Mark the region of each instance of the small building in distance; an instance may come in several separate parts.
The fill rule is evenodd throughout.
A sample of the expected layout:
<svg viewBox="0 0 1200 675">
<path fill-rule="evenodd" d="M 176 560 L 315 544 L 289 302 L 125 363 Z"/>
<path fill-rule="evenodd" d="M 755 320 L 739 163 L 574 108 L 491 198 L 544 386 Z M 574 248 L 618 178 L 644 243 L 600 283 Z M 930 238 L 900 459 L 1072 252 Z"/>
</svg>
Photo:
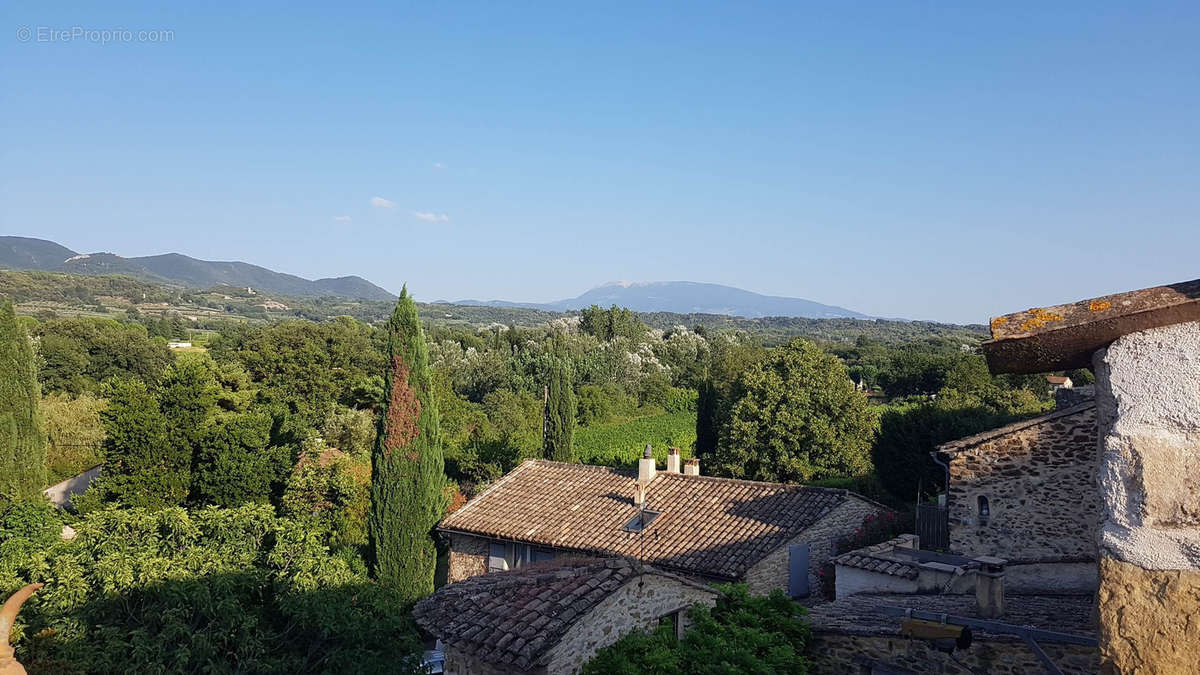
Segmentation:
<svg viewBox="0 0 1200 675">
<path fill-rule="evenodd" d="M 420 627 L 444 643 L 445 674 L 537 673 L 542 674 L 576 673 L 599 651 L 635 630 L 648 630 L 670 619 L 679 636 L 687 625 L 687 609 L 698 604 L 712 606 L 722 594 L 709 586 L 624 558 L 566 560 L 538 563 L 507 572 L 476 576 L 445 586 L 417 604 L 412 614 Z"/>
<path fill-rule="evenodd" d="M 680 472 L 678 450 L 671 451 L 666 472 L 656 470 L 653 459 L 643 459 L 637 473 L 605 467 L 536 460 L 526 461 L 443 521 L 437 529 L 449 542 L 449 581 L 455 581 L 566 555 L 621 556 L 634 558 L 664 570 L 708 582 L 744 581 L 752 593 L 765 594 L 780 588 L 794 597 L 806 596 L 817 583 L 817 570 L 834 554 L 837 541 L 852 536 L 868 514 L 888 511 L 885 506 L 846 490 L 700 476 L 698 461 L 688 459 L 687 472 Z"/>
<path fill-rule="evenodd" d="M 1074 385 L 1070 377 L 1065 376 L 1047 375 L 1045 378 L 1049 388 L 1049 392 L 1053 395 L 1057 390 L 1064 389 L 1071 389 Z"/>
</svg>

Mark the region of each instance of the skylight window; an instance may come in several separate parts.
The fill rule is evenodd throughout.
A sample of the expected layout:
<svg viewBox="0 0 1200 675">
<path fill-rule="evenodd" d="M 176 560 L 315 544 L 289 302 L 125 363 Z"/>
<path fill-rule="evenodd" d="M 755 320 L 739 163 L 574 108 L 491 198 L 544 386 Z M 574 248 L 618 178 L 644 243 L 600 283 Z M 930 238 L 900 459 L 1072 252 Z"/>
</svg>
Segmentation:
<svg viewBox="0 0 1200 675">
<path fill-rule="evenodd" d="M 641 532 L 647 528 L 662 512 L 647 510 L 642 510 L 629 521 L 623 528 L 624 531 L 631 532 Z"/>
</svg>

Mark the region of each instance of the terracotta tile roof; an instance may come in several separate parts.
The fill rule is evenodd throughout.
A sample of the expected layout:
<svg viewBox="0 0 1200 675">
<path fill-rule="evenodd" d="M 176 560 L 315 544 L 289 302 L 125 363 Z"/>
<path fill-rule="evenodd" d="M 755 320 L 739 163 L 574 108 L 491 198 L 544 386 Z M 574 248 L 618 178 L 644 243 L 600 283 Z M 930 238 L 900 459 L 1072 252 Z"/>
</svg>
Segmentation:
<svg viewBox="0 0 1200 675">
<path fill-rule="evenodd" d="M 442 522 L 439 529 L 583 552 L 630 556 L 664 568 L 716 578 L 737 579 L 762 558 L 796 536 L 850 497 L 849 491 L 659 472 L 649 487 L 647 510 L 662 512 L 639 536 L 622 529 L 639 511 L 633 504 L 636 473 L 604 467 L 531 460 L 521 465 Z"/>
<path fill-rule="evenodd" d="M 831 602 L 818 604 L 809 608 L 809 622 L 814 633 L 880 636 L 899 636 L 901 619 L 883 614 L 880 607 L 900 607 L 966 617 L 977 617 L 977 605 L 974 594 L 855 594 Z M 1006 612 L 999 622 L 1095 638 L 1097 631 L 1094 616 L 1095 594 L 1069 595 L 1026 594 L 1006 594 Z M 1017 636 L 992 634 L 982 630 L 974 630 L 975 638 L 993 641 L 1021 641 Z"/>
<path fill-rule="evenodd" d="M 915 579 L 920 575 L 917 561 L 911 558 L 891 554 L 897 546 L 911 547 L 910 543 L 915 539 L 915 535 L 902 535 L 891 540 L 849 552 L 835 558 L 834 562 L 838 565 L 856 568 L 878 573 L 910 579 Z"/>
<path fill-rule="evenodd" d="M 1045 378 L 1048 384 L 1064 384 L 1070 379 L 1065 376 L 1061 376 L 1047 375 Z"/>
<path fill-rule="evenodd" d="M 574 560 L 567 563 L 541 563 L 511 571 L 476 576 L 445 586 L 415 605 L 413 616 L 421 627 L 445 642 L 488 663 L 528 669 L 538 664 L 574 624 L 605 598 L 625 584 L 646 574 L 665 576 L 719 595 L 717 591 L 626 558 Z"/>
<path fill-rule="evenodd" d="M 1087 413 L 1095 409 L 1096 405 L 1095 400 L 1087 400 L 1079 404 L 1067 408 L 1059 409 L 1043 415 L 1023 420 L 943 444 L 936 448 L 941 452 L 955 452 L 967 449 L 988 441 L 1041 424 L 1067 417 Z"/>
</svg>

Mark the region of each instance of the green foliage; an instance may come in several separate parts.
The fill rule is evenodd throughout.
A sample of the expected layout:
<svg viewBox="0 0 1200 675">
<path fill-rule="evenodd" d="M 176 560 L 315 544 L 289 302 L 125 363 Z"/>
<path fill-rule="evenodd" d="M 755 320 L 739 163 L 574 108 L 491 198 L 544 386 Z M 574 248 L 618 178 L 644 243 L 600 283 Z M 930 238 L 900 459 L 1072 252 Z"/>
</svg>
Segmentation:
<svg viewBox="0 0 1200 675">
<path fill-rule="evenodd" d="M 690 454 L 690 449 L 695 440 L 695 416 L 691 412 L 662 414 L 614 423 L 582 427 L 577 430 L 575 436 L 575 450 L 579 461 L 589 464 L 630 467 L 642 456 L 644 446 L 648 443 L 652 445 L 656 458 L 664 464 L 668 447 L 679 447 L 685 455 Z"/>
<path fill-rule="evenodd" d="M 595 305 L 580 311 L 580 328 L 584 333 L 605 341 L 612 341 L 620 337 L 636 341 L 642 338 L 648 329 L 636 316 L 631 310 L 613 305 L 608 310 Z"/>
<path fill-rule="evenodd" d="M 0 505 L 13 501 L 38 498 L 46 483 L 46 444 L 39 418 L 38 404 L 40 395 L 33 350 L 29 337 L 24 328 L 18 325 L 12 303 L 6 300 L 0 305 Z"/>
<path fill-rule="evenodd" d="M 577 418 L 580 425 L 591 425 L 607 423 L 615 417 L 627 418 L 636 415 L 637 401 L 616 384 L 609 383 L 602 385 L 584 385 L 579 388 L 577 399 Z"/>
<path fill-rule="evenodd" d="M 217 386 L 216 381 L 207 363 L 197 359 L 180 359 L 165 371 L 162 380 L 154 392 L 160 408 L 167 421 L 168 431 L 167 446 L 176 452 L 186 452 L 189 458 L 207 432 L 206 427 L 210 417 L 216 413 Z"/>
<path fill-rule="evenodd" d="M 373 342 L 373 329 L 348 317 L 340 317 L 327 322 L 287 321 L 262 327 L 234 326 L 222 331 L 209 345 L 210 354 L 220 364 L 236 361 L 244 368 L 258 389 L 261 402 L 282 404 L 303 426 L 312 429 L 318 428 L 335 409 L 336 403 L 352 403 L 365 381 L 383 371 L 383 355 Z"/>
<path fill-rule="evenodd" d="M 193 501 L 225 507 L 238 506 L 247 503 L 266 503 L 271 495 L 273 484 L 281 479 L 290 464 L 290 454 L 286 447 L 270 447 L 270 433 L 273 421 L 268 414 L 252 413 L 225 413 L 218 416 L 204 431 L 196 446 L 194 457 L 195 467 L 191 486 Z"/>
<path fill-rule="evenodd" d="M 546 407 L 546 429 L 544 443 L 544 457 L 551 460 L 566 462 L 574 461 L 572 442 L 575 423 L 576 406 L 568 366 L 560 361 L 551 372 Z"/>
<path fill-rule="evenodd" d="M 186 500 L 190 487 L 191 449 L 172 446 L 169 442 L 169 424 L 156 399 L 141 380 L 123 379 L 112 380 L 104 389 L 109 404 L 101 414 L 105 429 L 104 452 L 105 466 L 95 485 L 105 501 L 114 501 L 126 506 L 156 509 L 181 504 Z"/>
<path fill-rule="evenodd" d="M 41 399 L 39 407 L 42 422 L 47 438 L 47 484 L 53 484 L 76 475 L 103 462 L 103 450 L 104 430 L 101 420 L 101 412 L 107 404 L 104 400 L 89 394 L 82 394 L 75 398 L 64 393 L 53 393 Z"/>
<path fill-rule="evenodd" d="M 348 547 L 357 549 L 367 544 L 367 515 L 370 498 L 370 460 L 349 456 L 333 449 L 322 451 L 310 447 L 305 451 L 288 480 L 281 504 L 282 514 L 300 519 L 315 519 L 318 530 L 327 534 L 327 545 L 332 549 L 337 550 Z"/>
<path fill-rule="evenodd" d="M 134 377 L 148 383 L 155 383 L 174 358 L 164 339 L 150 337 L 144 327 L 139 325 L 125 325 L 109 319 L 60 319 L 42 323 L 35 332 L 42 361 L 40 376 L 44 388 L 49 392 L 61 391 L 76 394 L 84 392 L 97 393 L 105 380 L 115 377 Z"/>
<path fill-rule="evenodd" d="M 322 427 L 322 434 L 325 441 L 330 447 L 337 448 L 350 455 L 361 458 L 369 458 L 376 439 L 376 423 L 374 413 L 370 410 L 363 410 L 338 406 L 326 419 Z"/>
<path fill-rule="evenodd" d="M 408 600 L 415 600 L 432 593 L 437 554 L 431 531 L 445 510 L 443 459 L 438 414 L 428 362 L 427 346 L 417 316 L 416 306 L 404 287 L 388 326 L 388 344 L 389 366 L 386 372 L 384 388 L 388 395 L 372 460 L 372 485 L 369 524 L 371 569 L 376 579 Z"/>
<path fill-rule="evenodd" d="M 764 358 L 767 353 L 759 344 L 735 335 L 721 335 L 712 340 L 704 368 L 705 374 L 698 388 L 695 450 L 702 463 L 710 463 L 715 457 L 722 423 L 729 418 L 734 399 L 734 386 L 739 375 Z"/>
<path fill-rule="evenodd" d="M 933 401 L 906 404 L 885 409 L 880 419 L 880 431 L 872 449 L 872 457 L 878 477 L 886 489 L 898 499 L 909 501 L 938 493 L 945 484 L 944 470 L 933 461 L 930 454 L 940 444 L 1000 426 L 1012 418 L 976 401 L 939 397 Z"/>
<path fill-rule="evenodd" d="M 665 622 L 653 633 L 634 632 L 599 652 L 583 669 L 584 675 L 695 674 L 712 675 L 808 673 L 809 664 L 803 653 L 812 633 L 803 618 L 806 610 L 777 590 L 767 597 L 750 597 L 744 584 L 721 586 L 726 595 L 711 609 L 698 605 L 689 610 L 690 625 L 681 642 L 675 639 L 673 626 Z"/>
<path fill-rule="evenodd" d="M 276 517 L 269 506 L 254 505 L 233 509 L 104 510 L 89 515 L 73 525 L 78 533 L 72 542 L 58 540 L 54 515 L 0 510 L 0 595 L 34 581 L 48 584 L 26 604 L 14 633 L 17 656 L 32 673 L 219 672 L 294 673 L 346 672 L 350 673 L 413 672 L 420 644 L 401 597 L 364 579 L 339 557 L 330 556 L 306 523 Z"/>
<path fill-rule="evenodd" d="M 729 416 L 720 426 L 720 441 L 712 461 L 713 473 L 747 479 L 789 482 L 803 482 L 827 477 L 865 474 L 871 469 L 869 450 L 877 422 L 861 393 L 856 391 L 840 361 L 805 340 L 795 340 L 787 346 L 773 350 L 764 361 L 751 367 L 739 377 L 734 388 Z"/>
</svg>

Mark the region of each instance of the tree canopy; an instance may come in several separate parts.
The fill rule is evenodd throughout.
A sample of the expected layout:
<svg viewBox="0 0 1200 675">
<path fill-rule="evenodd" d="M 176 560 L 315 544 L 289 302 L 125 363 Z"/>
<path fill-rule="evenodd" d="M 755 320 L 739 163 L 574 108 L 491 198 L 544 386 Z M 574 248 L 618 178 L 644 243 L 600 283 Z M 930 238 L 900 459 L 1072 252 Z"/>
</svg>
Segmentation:
<svg viewBox="0 0 1200 675">
<path fill-rule="evenodd" d="M 859 475 L 870 471 L 869 450 L 876 426 L 876 417 L 868 407 L 864 396 L 855 389 L 840 361 L 807 341 L 795 340 L 787 346 L 773 350 L 763 361 L 752 366 L 739 377 L 734 386 L 728 418 L 720 425 L 720 440 L 713 460 L 718 470 L 727 475 L 757 480 L 800 482 L 830 477 Z"/>
</svg>

